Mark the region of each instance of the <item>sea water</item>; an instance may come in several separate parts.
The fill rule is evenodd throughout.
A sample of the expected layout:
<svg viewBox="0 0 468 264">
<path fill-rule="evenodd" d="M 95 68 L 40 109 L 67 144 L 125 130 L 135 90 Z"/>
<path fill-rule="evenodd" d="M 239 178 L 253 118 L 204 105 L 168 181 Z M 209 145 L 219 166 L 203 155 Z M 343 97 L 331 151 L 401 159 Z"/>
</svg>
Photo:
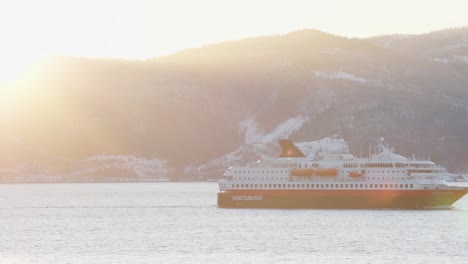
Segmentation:
<svg viewBox="0 0 468 264">
<path fill-rule="evenodd" d="M 0 184 L 0 263 L 262 263 L 468 263 L 468 195 L 458 201 L 453 210 L 327 210 L 221 209 L 216 206 L 217 183 L 85 183 L 81 184 Z"/>
</svg>

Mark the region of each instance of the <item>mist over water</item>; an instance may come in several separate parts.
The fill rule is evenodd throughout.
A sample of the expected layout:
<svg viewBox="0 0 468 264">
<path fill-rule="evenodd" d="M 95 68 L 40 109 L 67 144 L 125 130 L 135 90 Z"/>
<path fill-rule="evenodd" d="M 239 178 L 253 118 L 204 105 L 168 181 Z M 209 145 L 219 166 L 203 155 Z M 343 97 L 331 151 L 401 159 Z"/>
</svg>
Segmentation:
<svg viewBox="0 0 468 264">
<path fill-rule="evenodd" d="M 221 209 L 216 206 L 217 183 L 92 183 L 86 184 L 0 184 L 0 263 L 198 263 L 202 262 L 233 263 L 381 263 L 468 263 L 468 197 L 461 198 L 452 210 L 281 210 L 259 209 Z"/>
</svg>

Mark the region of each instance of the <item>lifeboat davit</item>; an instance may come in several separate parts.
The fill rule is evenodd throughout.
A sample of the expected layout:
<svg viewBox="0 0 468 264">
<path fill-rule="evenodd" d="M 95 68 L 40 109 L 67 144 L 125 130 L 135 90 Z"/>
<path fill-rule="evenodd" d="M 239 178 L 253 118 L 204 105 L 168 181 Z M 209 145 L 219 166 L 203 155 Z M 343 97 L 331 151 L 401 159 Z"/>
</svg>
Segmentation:
<svg viewBox="0 0 468 264">
<path fill-rule="evenodd" d="M 296 176 L 312 176 L 314 172 L 314 170 L 310 168 L 306 169 L 292 169 L 291 174 L 291 175 Z"/>
<path fill-rule="evenodd" d="M 315 172 L 317 176 L 337 176 L 338 173 L 338 169 L 334 168 L 317 168 Z"/>
<path fill-rule="evenodd" d="M 357 178 L 363 176 L 364 174 L 363 172 L 359 172 L 351 171 L 350 173 L 349 171 L 349 176 L 353 178 Z"/>
</svg>

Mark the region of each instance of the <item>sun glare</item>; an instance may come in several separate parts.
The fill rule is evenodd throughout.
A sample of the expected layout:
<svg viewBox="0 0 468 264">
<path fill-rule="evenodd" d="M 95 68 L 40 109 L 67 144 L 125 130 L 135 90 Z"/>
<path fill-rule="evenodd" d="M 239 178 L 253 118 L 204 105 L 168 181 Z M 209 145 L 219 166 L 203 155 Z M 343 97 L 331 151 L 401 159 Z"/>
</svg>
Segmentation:
<svg viewBox="0 0 468 264">
<path fill-rule="evenodd" d="M 113 57 L 133 59 L 144 59 L 167 54 L 183 49 L 229 40 L 265 35 L 282 34 L 307 28 L 321 30 L 329 33 L 353 37 L 363 37 L 375 35 L 398 33 L 420 33 L 449 27 L 464 26 L 468 21 L 465 11 L 468 6 L 464 0 L 449 0 L 442 2 L 417 0 L 413 1 L 396 0 L 386 1 L 358 0 L 354 1 L 334 0 L 308 0 L 274 1 L 263 0 L 251 1 L 246 0 L 230 1 L 203 0 L 195 1 L 175 0 L 171 1 L 155 0 L 103 0 L 97 1 L 89 0 L 73 1 L 45 0 L 39 1 L 17 0 L 0 3 L 0 31 L 2 35 L 1 53 L 5 52 L 13 57 L 18 56 L 23 58 L 13 60 L 1 58 L 1 70 L 6 72 L 0 73 L 1 79 L 14 79 L 21 70 L 28 59 L 24 52 L 32 54 L 58 54 L 85 57 Z M 420 19 L 413 19 L 416 11 Z M 446 14 L 452 15 L 443 19 Z"/>
<path fill-rule="evenodd" d="M 14 58 L 4 60 L 6 56 L 2 56 L 2 60 L 0 63 L 0 84 L 5 85 L 9 85 L 13 82 L 18 81 L 26 73 L 28 68 L 33 64 L 34 58 L 20 58 L 17 56 Z"/>
<path fill-rule="evenodd" d="M 11 55 L 3 55 L 0 64 L 0 103 L 4 100 L 8 99 L 16 93 L 18 88 L 16 84 L 25 79 L 27 75 L 35 60 L 35 57 L 23 57 L 17 54 L 13 54 Z"/>
<path fill-rule="evenodd" d="M 0 7 L 0 30 L 2 37 L 0 52 L 0 96 L 5 97 L 11 90 L 5 88 L 22 79 L 29 66 L 39 57 L 55 54 L 81 57 L 143 59 L 160 56 L 188 48 L 234 39 L 265 35 L 281 34 L 306 28 L 316 29 L 335 34 L 362 37 L 381 34 L 426 32 L 432 30 L 455 26 L 466 25 L 468 21 L 465 11 L 468 4 L 461 0 L 450 0 L 450 4 L 427 3 L 418 23 L 414 23 L 414 10 L 419 10 L 420 0 L 409 3 L 399 0 L 383 5 L 370 0 L 343 1 L 339 0 L 320 1 L 316 0 L 290 0 L 294 3 L 280 3 L 264 0 L 253 1 L 241 0 L 229 2 L 210 0 L 191 1 L 177 0 L 171 1 L 153 0 L 115 1 L 109 0 L 95 1 L 91 0 L 71 1 L 49 0 L 38 1 L 18 0 L 1 2 Z M 434 19 L 436 14 L 451 14 L 450 20 Z M 394 20 L 394 13 L 399 13 L 399 20 Z M 368 23 L 369 18 L 376 23 Z M 446 25 L 439 21 L 447 21 Z"/>
</svg>

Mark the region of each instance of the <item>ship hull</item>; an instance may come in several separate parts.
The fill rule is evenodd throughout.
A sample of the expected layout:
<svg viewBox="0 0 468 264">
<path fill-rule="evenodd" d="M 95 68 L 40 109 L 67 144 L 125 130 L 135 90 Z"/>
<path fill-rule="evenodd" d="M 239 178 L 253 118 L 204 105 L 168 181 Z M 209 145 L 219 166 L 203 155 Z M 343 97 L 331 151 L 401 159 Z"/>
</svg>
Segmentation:
<svg viewBox="0 0 468 264">
<path fill-rule="evenodd" d="M 468 189 L 461 189 L 459 190 L 239 190 L 227 191 L 218 193 L 218 206 L 226 208 L 307 208 L 330 209 L 362 209 L 385 208 L 412 209 L 440 208 L 449 207 L 467 193 Z"/>
</svg>

